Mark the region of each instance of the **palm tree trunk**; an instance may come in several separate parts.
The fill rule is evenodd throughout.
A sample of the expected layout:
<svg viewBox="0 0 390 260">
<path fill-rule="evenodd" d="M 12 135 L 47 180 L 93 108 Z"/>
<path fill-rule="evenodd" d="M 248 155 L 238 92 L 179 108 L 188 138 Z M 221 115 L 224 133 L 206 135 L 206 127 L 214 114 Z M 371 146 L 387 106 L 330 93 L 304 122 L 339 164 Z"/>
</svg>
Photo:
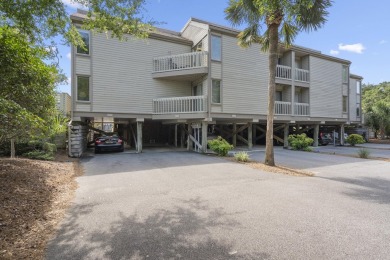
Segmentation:
<svg viewBox="0 0 390 260">
<path fill-rule="evenodd" d="M 269 74 L 268 97 L 268 109 L 267 122 L 266 141 L 265 164 L 271 166 L 275 166 L 274 154 L 273 143 L 273 127 L 275 95 L 275 88 L 276 88 L 275 84 L 276 70 L 277 61 L 278 39 L 278 30 L 279 24 L 270 24 L 268 30 L 269 28 L 269 39 L 270 43 L 269 46 Z"/>
</svg>

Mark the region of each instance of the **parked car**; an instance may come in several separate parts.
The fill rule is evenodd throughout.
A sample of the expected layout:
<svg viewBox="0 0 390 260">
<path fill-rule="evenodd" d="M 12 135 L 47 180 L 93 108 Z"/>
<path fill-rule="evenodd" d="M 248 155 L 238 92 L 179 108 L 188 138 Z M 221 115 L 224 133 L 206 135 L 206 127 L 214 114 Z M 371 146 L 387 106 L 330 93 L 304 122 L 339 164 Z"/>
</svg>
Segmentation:
<svg viewBox="0 0 390 260">
<path fill-rule="evenodd" d="M 95 153 L 98 153 L 102 151 L 117 151 L 122 152 L 124 151 L 124 147 L 123 140 L 119 137 L 117 133 L 105 133 L 107 134 L 103 134 L 95 139 Z"/>
</svg>

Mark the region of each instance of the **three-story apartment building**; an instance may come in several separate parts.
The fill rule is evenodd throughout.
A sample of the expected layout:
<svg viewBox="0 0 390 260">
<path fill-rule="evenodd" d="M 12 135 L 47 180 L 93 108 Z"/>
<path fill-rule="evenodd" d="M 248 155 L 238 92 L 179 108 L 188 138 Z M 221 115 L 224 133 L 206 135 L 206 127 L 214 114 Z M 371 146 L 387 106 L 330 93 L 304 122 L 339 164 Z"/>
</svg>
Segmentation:
<svg viewBox="0 0 390 260">
<path fill-rule="evenodd" d="M 120 132 L 127 142 L 141 152 L 143 146 L 163 144 L 181 145 L 199 151 L 206 151 L 208 136 L 222 135 L 235 145 L 239 144 L 252 145 L 264 142 L 267 111 L 268 71 L 268 55 L 260 51 L 260 46 L 255 44 L 245 49 L 238 47 L 236 36 L 240 31 L 197 19 L 191 18 L 180 32 L 158 29 L 150 34 L 147 40 L 141 40 L 128 36 L 128 41 L 119 41 L 102 34 L 93 34 L 87 31 L 80 30 L 87 47 L 86 49 L 72 47 L 72 132 L 70 139 L 70 156 L 79 156 L 83 151 L 86 141 L 87 125 L 102 129 L 104 125 L 111 124 L 113 130 Z M 275 101 L 275 141 L 287 145 L 287 135 L 294 130 L 298 131 L 311 128 L 314 132 L 314 136 L 318 136 L 321 126 L 333 126 L 342 134 L 345 125 L 360 123 L 360 86 L 362 78 L 349 73 L 350 61 L 332 57 L 311 49 L 295 46 L 288 48 L 280 48 L 277 70 Z M 86 14 L 79 11 L 71 16 L 74 24 L 81 24 Z M 314 137 L 316 146 L 318 141 Z"/>
</svg>

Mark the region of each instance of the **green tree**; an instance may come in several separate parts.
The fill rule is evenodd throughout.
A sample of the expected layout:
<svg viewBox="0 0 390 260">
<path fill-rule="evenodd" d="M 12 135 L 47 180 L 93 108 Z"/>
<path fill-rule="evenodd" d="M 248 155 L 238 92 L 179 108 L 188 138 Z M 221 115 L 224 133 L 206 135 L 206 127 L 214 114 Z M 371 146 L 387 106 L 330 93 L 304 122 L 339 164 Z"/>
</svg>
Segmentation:
<svg viewBox="0 0 390 260">
<path fill-rule="evenodd" d="M 18 29 L 8 27 L 0 27 L 0 79 L 0 88 L 1 110 L 0 142 L 10 138 L 12 147 L 15 140 L 22 138 L 27 138 L 33 134 L 37 134 L 37 130 L 43 131 L 45 123 L 51 116 L 54 111 L 55 106 L 54 91 L 55 84 L 58 79 L 58 71 L 55 66 L 46 64 L 43 60 L 49 53 L 42 47 L 31 46 L 27 38 L 24 34 L 20 34 Z M 11 157 L 15 151 L 11 148 Z"/>
<path fill-rule="evenodd" d="M 5 25 L 18 28 L 20 32 L 28 36 L 31 42 L 36 43 L 43 43 L 44 40 L 51 39 L 58 35 L 63 36 L 66 41 L 78 46 L 84 46 L 83 42 L 76 28 L 72 23 L 69 16 L 66 11 L 66 7 L 62 0 L 41 0 L 37 1 L 15 0 L 10 1 L 0 1 L 0 27 Z M 72 0 L 72 2 L 79 4 L 87 9 L 87 15 L 82 28 L 89 30 L 95 30 L 98 32 L 110 32 L 111 36 L 123 39 L 125 34 L 131 34 L 139 38 L 145 38 L 155 22 L 151 21 L 147 21 L 142 17 L 141 12 L 143 9 L 144 0 Z"/>
<path fill-rule="evenodd" d="M 362 106 L 365 117 L 365 121 L 366 125 L 374 129 L 376 133 L 380 132 L 379 133 L 382 139 L 384 139 L 386 135 L 386 130 L 390 129 L 390 82 L 384 82 L 377 85 L 367 85 L 363 87 L 362 96 Z"/>
<path fill-rule="evenodd" d="M 326 22 L 327 8 L 331 6 L 331 0 L 230 0 L 229 5 L 225 10 L 226 18 L 235 26 L 245 24 L 247 27 L 238 36 L 239 46 L 248 47 L 254 43 L 261 44 L 261 51 L 268 51 L 269 55 L 269 73 L 268 96 L 268 110 L 267 121 L 266 144 L 265 164 L 273 166 L 275 165 L 273 146 L 273 120 L 274 116 L 275 84 L 276 70 L 279 42 L 284 42 L 287 46 L 291 45 L 296 35 L 301 31 L 317 30 Z"/>
</svg>

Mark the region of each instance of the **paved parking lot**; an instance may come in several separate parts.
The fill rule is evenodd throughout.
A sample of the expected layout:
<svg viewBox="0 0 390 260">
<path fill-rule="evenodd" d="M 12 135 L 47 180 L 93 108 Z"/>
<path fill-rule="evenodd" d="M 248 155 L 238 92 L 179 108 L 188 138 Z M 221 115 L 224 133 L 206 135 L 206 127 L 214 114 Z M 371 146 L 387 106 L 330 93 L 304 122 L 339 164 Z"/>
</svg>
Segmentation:
<svg viewBox="0 0 390 260">
<path fill-rule="evenodd" d="M 370 160 L 316 153 L 296 152 L 275 148 L 276 162 L 316 172 L 316 177 L 297 177 L 263 172 L 217 157 L 185 152 L 146 152 L 142 154 L 101 154 L 82 159 L 82 163 L 85 168 L 85 175 L 78 178 L 79 187 L 73 204 L 54 239 L 48 244 L 47 259 L 387 259 L 390 253 L 390 162 Z M 263 151 L 251 152 L 252 158 L 257 157 L 263 161 Z"/>
</svg>

